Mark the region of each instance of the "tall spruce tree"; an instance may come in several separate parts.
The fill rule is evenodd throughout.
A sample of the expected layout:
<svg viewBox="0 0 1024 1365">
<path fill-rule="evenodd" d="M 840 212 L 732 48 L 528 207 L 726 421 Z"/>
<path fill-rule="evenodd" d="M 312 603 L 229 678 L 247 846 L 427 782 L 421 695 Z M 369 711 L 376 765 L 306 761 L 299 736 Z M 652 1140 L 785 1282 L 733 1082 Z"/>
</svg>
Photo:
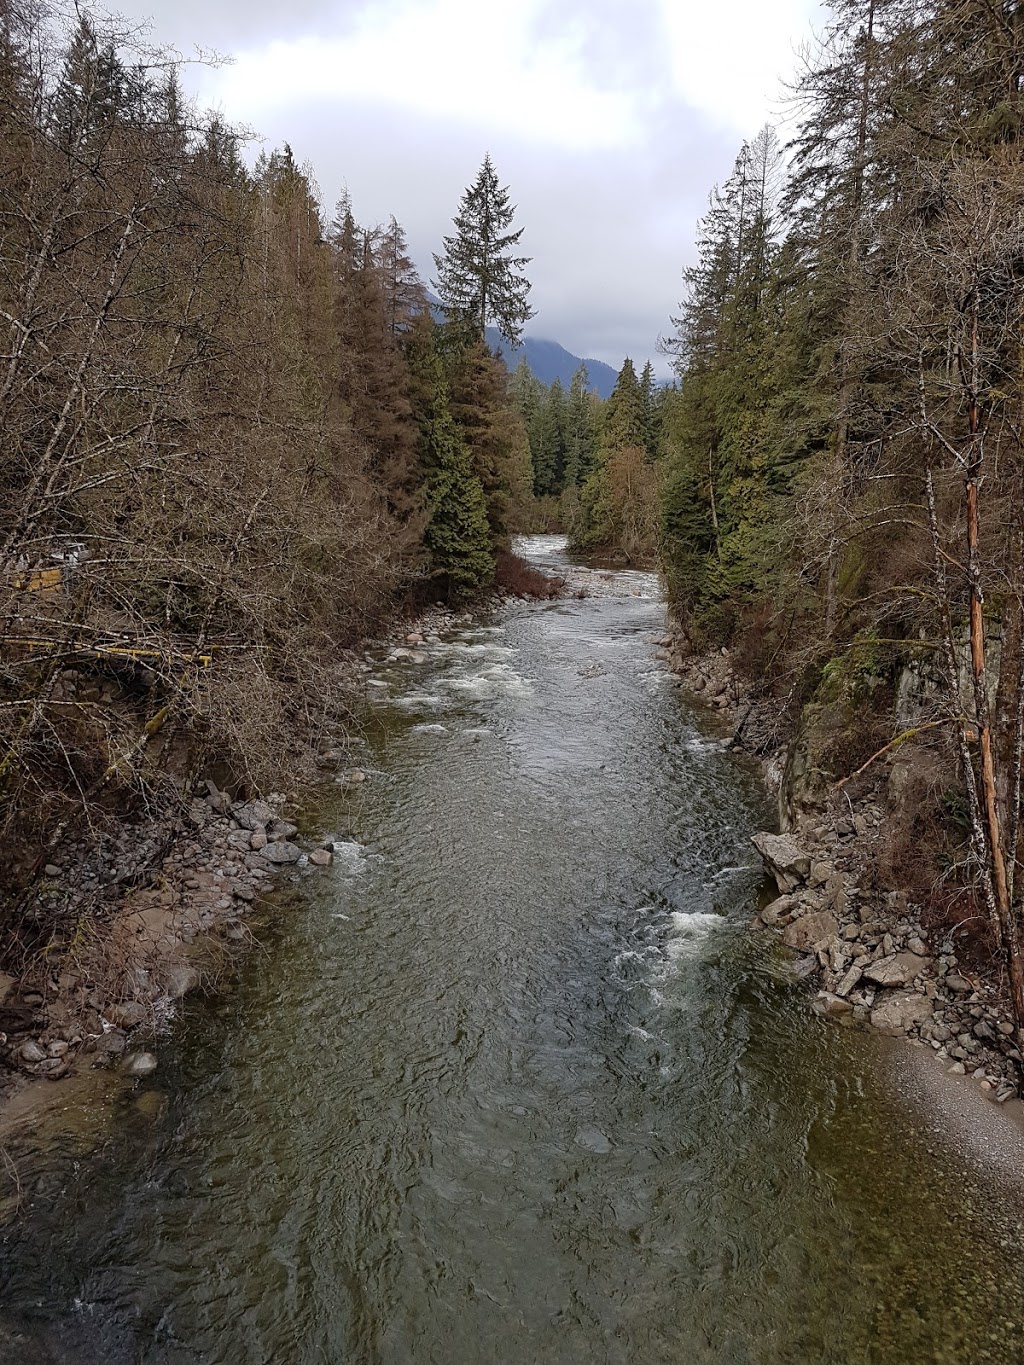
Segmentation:
<svg viewBox="0 0 1024 1365">
<path fill-rule="evenodd" d="M 510 230 L 516 210 L 510 203 L 508 189 L 501 186 L 488 153 L 473 184 L 465 191 L 454 219 L 455 233 L 443 239 L 443 252 L 434 256 L 437 278 L 434 283 L 447 321 L 466 328 L 482 343 L 487 325 L 494 323 L 502 337 L 513 346 L 519 343 L 525 324 L 534 314 L 527 301 L 531 285 L 523 272 L 531 259 L 512 254 L 525 229 Z"/>
</svg>

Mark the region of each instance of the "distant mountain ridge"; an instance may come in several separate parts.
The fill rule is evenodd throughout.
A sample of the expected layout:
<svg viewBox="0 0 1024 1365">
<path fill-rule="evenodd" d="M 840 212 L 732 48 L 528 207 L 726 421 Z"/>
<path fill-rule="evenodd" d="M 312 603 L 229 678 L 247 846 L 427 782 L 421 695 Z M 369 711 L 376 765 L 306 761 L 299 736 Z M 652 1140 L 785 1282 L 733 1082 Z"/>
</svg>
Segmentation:
<svg viewBox="0 0 1024 1365">
<path fill-rule="evenodd" d="M 610 396 L 618 376 L 614 368 L 594 358 L 579 358 L 556 341 L 524 335 L 522 344 L 517 347 L 510 346 L 495 328 L 489 326 L 486 330 L 486 341 L 491 350 L 501 354 L 510 372 L 524 359 L 537 379 L 549 386 L 557 377 L 566 390 L 580 364 L 586 365 L 591 389 L 604 399 Z M 428 289 L 427 298 L 436 321 L 443 321 L 443 315 L 438 298 Z"/>
<path fill-rule="evenodd" d="M 566 389 L 581 363 L 586 366 L 591 388 L 603 398 L 609 397 L 617 380 L 617 372 L 608 364 L 592 358 L 579 358 L 556 341 L 527 335 L 519 347 L 512 348 L 494 328 L 488 328 L 486 335 L 488 346 L 502 354 L 509 369 L 513 371 L 524 358 L 536 378 L 549 385 L 557 378 Z"/>
</svg>

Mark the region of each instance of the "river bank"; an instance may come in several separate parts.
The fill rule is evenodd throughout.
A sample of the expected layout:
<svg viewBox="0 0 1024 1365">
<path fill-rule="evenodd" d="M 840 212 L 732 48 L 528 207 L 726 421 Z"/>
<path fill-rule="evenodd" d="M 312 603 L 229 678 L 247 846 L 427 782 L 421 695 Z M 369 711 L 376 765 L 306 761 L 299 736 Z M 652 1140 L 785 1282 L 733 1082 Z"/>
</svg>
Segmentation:
<svg viewBox="0 0 1024 1365">
<path fill-rule="evenodd" d="M 30 915 L 46 915 L 50 900 L 60 903 L 62 921 L 82 924 L 69 948 L 29 957 L 20 975 L 0 975 L 0 1132 L 9 1109 L 15 1123 L 24 1123 L 35 1103 L 45 1109 L 48 1083 L 63 1082 L 81 1067 L 111 1072 L 126 1083 L 145 1078 L 157 1071 L 159 1046 L 168 1036 L 186 995 L 219 988 L 258 943 L 250 921 L 274 902 L 274 895 L 323 873 L 337 860 L 351 864 L 360 854 L 359 846 L 343 836 L 311 837 L 302 827 L 315 791 L 272 792 L 263 797 L 238 799 L 239 784 L 207 777 L 199 781 L 186 808 L 155 819 L 126 823 L 111 836 L 92 835 L 68 842 L 45 868 Z M 412 666 L 426 661 L 422 650 L 437 645 L 442 635 L 474 620 L 476 614 L 435 605 L 414 619 L 395 622 L 387 634 L 365 642 L 361 653 L 345 661 L 353 677 L 363 679 L 352 691 L 363 702 L 374 693 L 370 674 L 382 663 Z M 347 789 L 371 779 L 365 768 L 365 745 L 356 730 L 340 729 L 323 740 L 315 759 L 323 784 Z M 498 590 L 475 613 L 494 613 L 514 594 Z M 99 888 L 110 887 L 102 919 L 95 919 L 93 900 Z"/>
<path fill-rule="evenodd" d="M 585 597 L 516 605 L 418 642 L 374 653 L 360 728 L 362 783 L 324 782 L 316 801 L 291 817 L 307 850 L 342 832 L 362 853 L 302 879 L 244 917 L 259 942 L 221 987 L 185 997 L 155 1073 L 116 1087 L 88 1066 L 49 1090 L 68 1138 L 4 1144 L 23 1177 L 21 1214 L 2 1229 L 0 1340 L 13 1357 L 56 1365 L 161 1365 L 338 1359 L 374 1365 L 459 1360 L 469 1365 L 666 1365 L 904 1364 L 1012 1363 L 1024 1343 L 1021 1230 L 985 1162 L 966 1161 L 894 1082 L 888 1042 L 815 1019 L 782 945 L 748 930 L 763 874 L 749 839 L 772 819 L 754 764 L 726 755 L 727 739 L 683 700 L 652 643 L 666 628 L 659 583 L 649 574 L 583 570 Z M 558 541 L 532 545 L 536 562 L 562 563 Z"/>
<path fill-rule="evenodd" d="M 796 956 L 798 974 L 816 990 L 812 1006 L 821 1016 L 841 1022 L 862 1024 L 926 1048 L 951 1076 L 973 1078 L 984 1095 L 1020 1111 L 1021 1054 L 1004 982 L 981 961 L 962 962 L 957 939 L 968 932 L 957 924 L 935 927 L 899 886 L 879 885 L 878 869 L 891 818 L 889 773 L 883 763 L 845 788 L 792 800 L 792 735 L 778 703 L 759 694 L 740 673 L 726 650 L 693 657 L 671 633 L 659 639 L 660 650 L 689 696 L 709 709 L 730 737 L 731 746 L 755 756 L 778 803 L 781 835 L 763 831 L 753 840 L 779 895 L 760 909 L 756 927 L 776 932 Z"/>
</svg>

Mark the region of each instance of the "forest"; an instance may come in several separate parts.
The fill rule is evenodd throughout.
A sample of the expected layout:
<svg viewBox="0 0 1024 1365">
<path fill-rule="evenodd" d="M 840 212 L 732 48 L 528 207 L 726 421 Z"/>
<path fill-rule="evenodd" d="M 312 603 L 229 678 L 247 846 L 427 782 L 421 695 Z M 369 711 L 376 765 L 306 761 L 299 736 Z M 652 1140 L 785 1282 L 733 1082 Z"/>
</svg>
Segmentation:
<svg viewBox="0 0 1024 1365">
<path fill-rule="evenodd" d="M 777 711 L 820 792 L 889 759 L 889 854 L 878 874 L 931 908 L 940 921 L 962 921 L 1005 963 L 1018 1023 L 1024 1021 L 1020 815 L 1024 705 L 1024 487 L 1022 483 L 1024 276 L 1024 10 L 1001 0 L 840 0 L 792 91 L 794 130 L 783 148 L 770 128 L 742 147 L 730 178 L 712 194 L 669 346 L 680 384 L 665 411 L 660 470 L 662 558 L 679 627 L 695 652 L 727 647 Z"/>
<path fill-rule="evenodd" d="M 509 566 L 509 531 L 528 520 L 533 500 L 529 440 L 504 367 L 482 341 L 488 324 L 515 342 L 530 311 L 512 206 L 488 158 L 465 195 L 436 263 L 443 318 L 435 322 L 398 222 L 361 226 L 346 197 L 328 214 L 312 173 L 285 145 L 247 167 L 239 134 L 183 97 L 180 60 L 93 16 L 70 14 L 27 0 L 0 2 L 0 416 L 5 454 L 0 493 L 4 569 L 0 575 L 0 829 L 13 850 L 17 895 L 64 838 L 116 811 L 172 808 L 204 763 L 222 761 L 255 789 L 307 772 L 318 736 L 346 710 L 353 692 L 347 650 L 420 602 L 471 598 Z M 478 264 L 481 232 L 491 255 L 486 272 Z"/>
</svg>

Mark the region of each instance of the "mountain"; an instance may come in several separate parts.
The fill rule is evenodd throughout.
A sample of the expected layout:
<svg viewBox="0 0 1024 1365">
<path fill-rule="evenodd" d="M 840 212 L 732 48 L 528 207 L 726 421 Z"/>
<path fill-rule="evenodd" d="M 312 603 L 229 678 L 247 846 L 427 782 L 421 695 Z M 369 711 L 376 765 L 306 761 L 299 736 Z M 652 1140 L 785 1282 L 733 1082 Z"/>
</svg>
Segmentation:
<svg viewBox="0 0 1024 1365">
<path fill-rule="evenodd" d="M 606 363 L 591 358 L 583 359 L 571 353 L 559 343 L 548 339 L 526 336 L 519 347 L 511 347 L 500 335 L 496 328 L 486 328 L 486 341 L 491 350 L 502 354 L 509 371 L 514 370 L 523 358 L 537 378 L 548 385 L 557 377 L 566 389 L 580 364 L 586 364 L 591 390 L 603 398 L 609 397 L 617 379 L 617 372 Z M 438 298 L 428 289 L 427 298 L 436 321 L 443 321 L 443 315 Z"/>
<path fill-rule="evenodd" d="M 492 328 L 487 328 L 487 341 L 492 350 L 501 352 L 509 369 L 514 370 L 523 358 L 535 376 L 545 384 L 550 384 L 556 377 L 567 389 L 575 372 L 581 363 L 586 365 L 591 389 L 604 398 L 610 396 L 618 375 L 611 366 L 592 358 L 582 359 L 571 353 L 557 341 L 525 335 L 521 346 L 513 348 Z"/>
</svg>

